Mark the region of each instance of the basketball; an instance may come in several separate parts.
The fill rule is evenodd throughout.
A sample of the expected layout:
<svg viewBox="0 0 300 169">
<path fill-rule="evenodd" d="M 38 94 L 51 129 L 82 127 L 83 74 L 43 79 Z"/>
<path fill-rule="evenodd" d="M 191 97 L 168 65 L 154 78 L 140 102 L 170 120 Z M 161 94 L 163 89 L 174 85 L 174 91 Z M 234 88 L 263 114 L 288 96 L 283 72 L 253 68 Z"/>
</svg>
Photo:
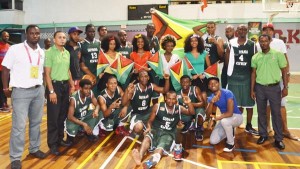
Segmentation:
<svg viewBox="0 0 300 169">
<path fill-rule="evenodd" d="M 87 79 L 91 81 L 93 85 L 94 83 L 95 85 L 95 79 L 90 75 L 87 74 L 83 76 L 82 79 Z"/>
</svg>

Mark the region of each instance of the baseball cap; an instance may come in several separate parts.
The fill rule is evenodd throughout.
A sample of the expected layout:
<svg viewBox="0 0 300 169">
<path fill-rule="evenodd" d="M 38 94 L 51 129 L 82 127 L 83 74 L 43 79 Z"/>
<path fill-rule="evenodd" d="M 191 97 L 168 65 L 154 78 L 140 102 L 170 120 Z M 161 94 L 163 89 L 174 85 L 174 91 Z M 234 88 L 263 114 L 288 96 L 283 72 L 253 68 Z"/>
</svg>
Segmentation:
<svg viewBox="0 0 300 169">
<path fill-rule="evenodd" d="M 274 30 L 274 27 L 272 23 L 268 23 L 264 25 L 262 30 L 263 30 L 267 28 L 272 28 L 270 29 Z"/>
<path fill-rule="evenodd" d="M 80 27 L 72 27 L 68 30 L 68 34 L 72 33 L 77 31 L 77 32 L 81 33 L 84 32 L 80 29 L 78 28 Z"/>
</svg>

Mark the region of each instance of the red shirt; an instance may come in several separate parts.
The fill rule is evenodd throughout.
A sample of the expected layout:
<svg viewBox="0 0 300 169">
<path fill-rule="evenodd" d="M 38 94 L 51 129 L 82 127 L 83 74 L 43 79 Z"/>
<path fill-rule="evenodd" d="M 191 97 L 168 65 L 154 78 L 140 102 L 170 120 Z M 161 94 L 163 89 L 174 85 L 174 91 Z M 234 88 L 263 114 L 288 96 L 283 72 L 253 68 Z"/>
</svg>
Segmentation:
<svg viewBox="0 0 300 169">
<path fill-rule="evenodd" d="M 138 71 L 144 69 L 143 67 L 148 67 L 148 66 L 147 62 L 152 55 L 150 52 L 151 51 L 145 51 L 143 55 L 141 56 L 136 52 L 132 52 L 130 55 L 130 59 L 134 61 L 132 62 L 136 63 L 134 64 L 134 68 L 138 70 Z"/>
<path fill-rule="evenodd" d="M 4 58 L 4 57 L 8 50 L 10 46 L 8 43 L 4 43 L 3 41 L 0 41 L 0 71 L 2 71 L 2 62 Z"/>
</svg>

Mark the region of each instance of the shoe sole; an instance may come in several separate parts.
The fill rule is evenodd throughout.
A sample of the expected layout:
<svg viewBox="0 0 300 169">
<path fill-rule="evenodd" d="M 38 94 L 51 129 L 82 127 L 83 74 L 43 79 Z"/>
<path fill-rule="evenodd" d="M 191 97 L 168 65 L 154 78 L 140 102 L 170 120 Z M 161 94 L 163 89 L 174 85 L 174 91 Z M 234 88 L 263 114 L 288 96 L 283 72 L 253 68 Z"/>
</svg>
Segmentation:
<svg viewBox="0 0 300 169">
<path fill-rule="evenodd" d="M 259 133 L 255 134 L 257 133 L 253 133 L 247 130 L 245 130 L 245 132 L 256 136 L 259 136 Z"/>
</svg>

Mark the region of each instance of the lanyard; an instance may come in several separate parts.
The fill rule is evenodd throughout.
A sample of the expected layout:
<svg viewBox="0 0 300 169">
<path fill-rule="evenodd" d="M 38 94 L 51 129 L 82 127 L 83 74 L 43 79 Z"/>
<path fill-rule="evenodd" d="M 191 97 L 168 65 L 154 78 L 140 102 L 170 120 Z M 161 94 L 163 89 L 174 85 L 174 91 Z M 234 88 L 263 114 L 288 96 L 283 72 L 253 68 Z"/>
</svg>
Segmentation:
<svg viewBox="0 0 300 169">
<path fill-rule="evenodd" d="M 26 48 L 27 53 L 30 63 L 31 65 L 32 63 L 31 55 L 30 55 L 28 47 L 25 45 L 25 42 L 24 44 L 25 50 Z M 40 62 L 41 55 L 39 49 L 38 52 L 38 57 L 37 66 L 39 66 Z"/>
</svg>

